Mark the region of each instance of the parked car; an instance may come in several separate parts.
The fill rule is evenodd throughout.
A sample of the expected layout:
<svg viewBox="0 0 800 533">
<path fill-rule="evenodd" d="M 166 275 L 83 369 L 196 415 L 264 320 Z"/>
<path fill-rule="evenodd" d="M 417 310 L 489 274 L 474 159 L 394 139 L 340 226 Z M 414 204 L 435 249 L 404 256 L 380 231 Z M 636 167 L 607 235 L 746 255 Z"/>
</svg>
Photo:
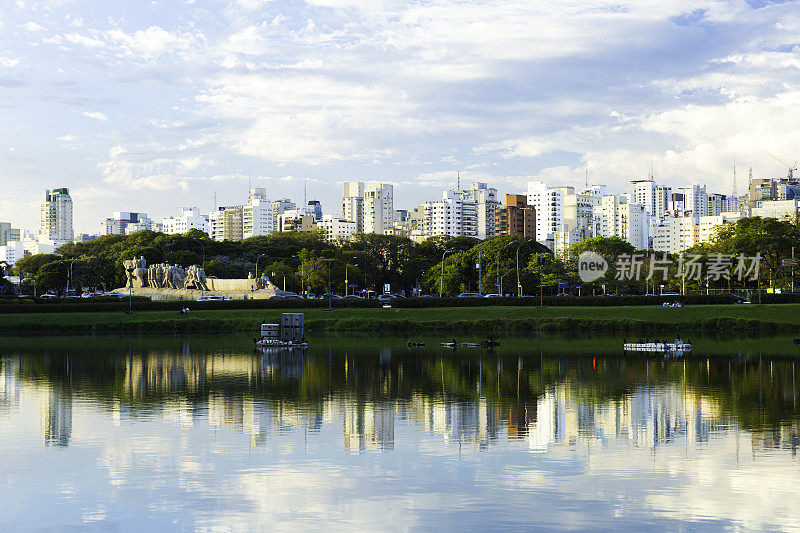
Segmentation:
<svg viewBox="0 0 800 533">
<path fill-rule="evenodd" d="M 128 296 L 128 295 L 120 293 L 109 292 L 101 295 L 102 296 L 111 297 L 124 298 Z"/>
<path fill-rule="evenodd" d="M 346 299 L 363 299 L 361 296 L 353 294 L 349 294 L 344 297 Z"/>
<path fill-rule="evenodd" d="M 479 293 L 473 292 L 465 292 L 457 295 L 458 298 L 473 297 L 483 297 L 483 295 Z"/>
<path fill-rule="evenodd" d="M 750 302 L 747 298 L 737 295 L 733 293 L 719 293 L 718 296 L 729 298 L 731 299 L 733 304 L 750 304 Z"/>
<path fill-rule="evenodd" d="M 38 297 L 43 298 L 58 298 L 58 296 L 54 294 L 44 293 L 46 294 L 42 294 Z"/>
<path fill-rule="evenodd" d="M 490 294 L 485 294 L 484 297 L 489 298 L 499 298 L 501 295 L 497 293 L 488 293 Z"/>
<path fill-rule="evenodd" d="M 321 296 L 322 299 L 342 299 L 342 296 L 336 294 L 330 293 L 326 293 Z"/>
<path fill-rule="evenodd" d="M 230 301 L 231 299 L 226 297 L 215 295 L 205 295 L 197 298 L 196 301 L 200 302 L 207 301 Z"/>
</svg>

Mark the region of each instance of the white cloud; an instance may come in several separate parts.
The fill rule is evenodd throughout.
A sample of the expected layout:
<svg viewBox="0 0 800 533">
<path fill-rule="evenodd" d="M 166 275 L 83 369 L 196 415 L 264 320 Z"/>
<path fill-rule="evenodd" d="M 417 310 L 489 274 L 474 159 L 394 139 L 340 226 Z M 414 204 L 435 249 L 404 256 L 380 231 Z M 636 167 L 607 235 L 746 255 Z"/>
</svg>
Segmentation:
<svg viewBox="0 0 800 533">
<path fill-rule="evenodd" d="M 85 111 L 82 113 L 85 117 L 94 119 L 96 120 L 105 121 L 109 118 L 104 113 L 98 112 L 91 112 Z"/>
<path fill-rule="evenodd" d="M 5 56 L 0 56 L 0 67 L 11 68 L 18 66 L 21 61 L 17 58 L 13 58 Z"/>
<path fill-rule="evenodd" d="M 109 157 L 113 159 L 117 159 L 120 156 L 129 152 L 123 147 L 119 145 L 115 145 L 117 146 L 112 147 L 109 152 Z"/>
<path fill-rule="evenodd" d="M 69 134 L 57 137 L 57 141 L 58 140 L 66 142 L 73 142 L 77 140 L 77 136 L 70 134 Z"/>
<path fill-rule="evenodd" d="M 44 31 L 46 28 L 39 24 L 35 22 L 31 21 L 28 22 L 23 24 L 22 27 L 27 31 L 31 32 L 35 32 Z"/>
</svg>

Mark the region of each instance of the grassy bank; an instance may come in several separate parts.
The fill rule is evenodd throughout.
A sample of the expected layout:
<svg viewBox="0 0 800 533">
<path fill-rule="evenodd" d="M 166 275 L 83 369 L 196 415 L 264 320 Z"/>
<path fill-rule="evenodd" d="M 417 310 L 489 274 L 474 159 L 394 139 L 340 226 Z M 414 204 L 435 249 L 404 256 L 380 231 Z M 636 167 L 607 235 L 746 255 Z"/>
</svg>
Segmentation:
<svg viewBox="0 0 800 533">
<path fill-rule="evenodd" d="M 304 309 L 306 326 L 309 331 L 413 333 L 418 332 L 465 332 L 474 330 L 503 333 L 520 333 L 540 331 L 628 333 L 632 332 L 673 334 L 677 332 L 769 332 L 800 333 L 800 303 L 763 306 L 712 305 L 680 308 L 665 308 L 658 306 L 614 307 L 470 307 L 414 309 Z M 187 315 L 179 315 L 174 311 L 139 311 L 130 316 L 120 312 L 47 313 L 4 314 L 0 319 L 0 331 L 21 333 L 154 332 L 251 332 L 256 335 L 262 322 L 279 322 L 280 313 L 290 310 L 242 309 L 238 310 L 196 310 Z"/>
</svg>

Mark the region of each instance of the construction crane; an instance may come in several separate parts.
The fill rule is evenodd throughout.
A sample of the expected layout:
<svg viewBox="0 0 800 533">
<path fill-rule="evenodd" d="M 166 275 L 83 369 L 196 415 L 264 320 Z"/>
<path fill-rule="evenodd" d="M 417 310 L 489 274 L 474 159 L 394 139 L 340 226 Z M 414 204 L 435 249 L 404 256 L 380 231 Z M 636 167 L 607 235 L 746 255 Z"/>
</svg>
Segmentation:
<svg viewBox="0 0 800 533">
<path fill-rule="evenodd" d="M 780 163 L 788 168 L 788 173 L 787 177 L 790 179 L 793 178 L 793 172 L 797 170 L 797 161 L 795 161 L 793 167 L 769 152 L 765 150 L 763 151 Z"/>
</svg>

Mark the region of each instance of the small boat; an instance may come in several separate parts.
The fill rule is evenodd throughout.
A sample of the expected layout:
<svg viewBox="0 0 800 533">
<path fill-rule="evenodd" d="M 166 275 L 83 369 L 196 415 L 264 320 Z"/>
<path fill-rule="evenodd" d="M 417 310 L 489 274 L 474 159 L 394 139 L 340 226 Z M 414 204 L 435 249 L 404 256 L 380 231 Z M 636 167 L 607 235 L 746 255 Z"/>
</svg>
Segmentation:
<svg viewBox="0 0 800 533">
<path fill-rule="evenodd" d="M 660 341 L 647 342 L 643 341 L 636 343 L 624 343 L 624 351 L 659 353 L 680 352 L 688 352 L 692 350 L 692 344 L 688 342 L 684 342 L 678 337 L 674 342 Z"/>
<path fill-rule="evenodd" d="M 461 343 L 461 346 L 464 347 L 482 347 L 482 343 Z"/>
<path fill-rule="evenodd" d="M 497 339 L 490 338 L 480 343 L 481 347 L 488 348 L 492 348 L 499 347 L 501 342 Z"/>
<path fill-rule="evenodd" d="M 795 337 L 792 341 L 795 345 L 800 345 L 800 338 Z"/>
<path fill-rule="evenodd" d="M 407 340 L 407 346 L 410 347 L 425 347 L 427 343 L 423 342 L 413 342 L 409 340 L 408 342 Z"/>
<path fill-rule="evenodd" d="M 444 342 L 440 343 L 440 346 L 454 349 L 458 348 L 459 344 L 457 341 L 453 340 L 452 342 Z"/>
</svg>

